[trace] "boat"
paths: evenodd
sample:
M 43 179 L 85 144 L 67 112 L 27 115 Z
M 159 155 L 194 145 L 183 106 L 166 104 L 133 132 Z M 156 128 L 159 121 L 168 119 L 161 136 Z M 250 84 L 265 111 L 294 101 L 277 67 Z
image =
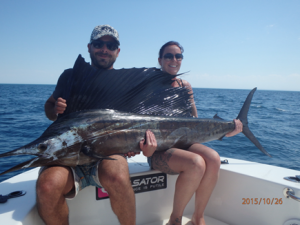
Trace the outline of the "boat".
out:
M 230 158 L 221 157 L 222 162 L 219 179 L 210 199 L 205 211 L 206 225 L 300 225 L 300 171 L 259 163 Z M 136 197 L 137 225 L 162 225 L 167 223 L 172 209 L 174 191 L 177 175 L 168 175 L 155 170 L 151 170 L 144 156 L 139 155 L 128 159 L 129 168 L 132 184 Z M 2 225 L 40 225 L 44 224 L 38 214 L 36 206 L 36 192 L 35 187 L 39 168 L 34 168 L 4 181 L 0 183 L 0 194 L 3 195 L 22 190 L 23 196 L 9 199 L 4 203 L 0 204 L 0 220 Z M 108 195 L 105 190 L 90 186 L 81 191 L 73 200 L 67 200 L 70 212 L 69 217 L 70 225 L 77 225 L 81 224 L 90 225 L 103 225 L 120 224 L 111 209 Z M 191 224 L 190 220 L 194 209 L 194 196 L 185 209 L 182 224 Z

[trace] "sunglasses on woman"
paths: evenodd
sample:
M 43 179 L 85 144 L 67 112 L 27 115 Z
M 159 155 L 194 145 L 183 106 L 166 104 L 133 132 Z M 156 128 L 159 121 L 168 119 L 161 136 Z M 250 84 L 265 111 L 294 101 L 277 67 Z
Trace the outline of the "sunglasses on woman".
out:
M 118 47 L 119 45 L 115 42 L 107 41 L 97 40 L 98 41 L 93 41 L 92 44 L 96 49 L 100 49 L 103 48 L 104 45 L 106 45 L 107 49 L 109 49 L 110 51 L 114 51 L 119 48 Z
M 183 55 L 178 53 L 174 55 L 175 54 L 170 53 L 166 53 L 163 57 L 165 58 L 163 59 L 170 60 L 174 59 L 175 56 L 176 60 L 181 61 L 183 59 Z

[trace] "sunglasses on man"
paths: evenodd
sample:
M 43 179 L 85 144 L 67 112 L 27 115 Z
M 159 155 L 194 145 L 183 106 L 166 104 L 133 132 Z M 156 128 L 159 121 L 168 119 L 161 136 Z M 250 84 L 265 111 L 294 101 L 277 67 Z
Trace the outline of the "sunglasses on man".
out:
M 164 59 L 169 60 L 173 60 L 175 56 L 176 60 L 181 61 L 183 59 L 183 55 L 178 53 L 174 55 L 175 54 L 170 53 L 166 53 L 163 57 Z
M 111 51 L 116 51 L 114 50 L 118 49 L 119 45 L 115 42 L 108 41 L 96 40 L 98 41 L 93 41 L 92 44 L 94 47 L 94 48 L 99 49 L 103 48 L 104 45 L 106 45 L 107 49 L 109 49 Z

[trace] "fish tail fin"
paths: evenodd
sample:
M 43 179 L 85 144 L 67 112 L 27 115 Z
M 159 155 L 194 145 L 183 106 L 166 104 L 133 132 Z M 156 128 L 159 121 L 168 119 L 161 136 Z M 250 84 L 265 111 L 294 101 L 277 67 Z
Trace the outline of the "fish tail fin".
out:
M 254 88 L 248 95 L 237 117 L 243 124 L 243 129 L 242 133 L 261 151 L 265 154 L 270 157 L 272 157 L 262 146 L 254 135 L 250 130 L 248 126 L 248 121 L 247 117 L 250 106 L 254 92 L 258 89 L 256 88 Z
M 243 131 L 242 131 L 245 136 L 261 151 L 265 154 L 270 157 L 272 157 L 262 146 L 259 141 L 258 141 L 254 135 L 250 130 L 248 126 L 243 126 Z
M 39 162 L 38 158 L 35 158 L 31 159 L 11 168 L 1 173 L 0 176 L 5 174 L 11 172 L 18 170 L 32 167 L 36 167 L 41 166 L 39 163 Z

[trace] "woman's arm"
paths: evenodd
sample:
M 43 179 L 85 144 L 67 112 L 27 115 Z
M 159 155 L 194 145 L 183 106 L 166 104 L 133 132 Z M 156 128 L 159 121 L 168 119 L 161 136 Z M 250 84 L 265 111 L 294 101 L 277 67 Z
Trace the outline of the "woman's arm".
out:
M 243 126 L 242 122 L 238 119 L 234 119 L 235 125 L 235 130 L 233 130 L 233 131 L 226 134 L 226 137 L 231 137 L 243 131 Z
M 197 111 L 193 95 L 193 91 L 191 85 L 188 81 L 184 80 L 182 80 L 183 86 L 187 88 L 189 90 L 189 94 L 191 94 L 191 97 L 190 102 L 191 100 L 192 113 L 193 117 L 198 117 Z

